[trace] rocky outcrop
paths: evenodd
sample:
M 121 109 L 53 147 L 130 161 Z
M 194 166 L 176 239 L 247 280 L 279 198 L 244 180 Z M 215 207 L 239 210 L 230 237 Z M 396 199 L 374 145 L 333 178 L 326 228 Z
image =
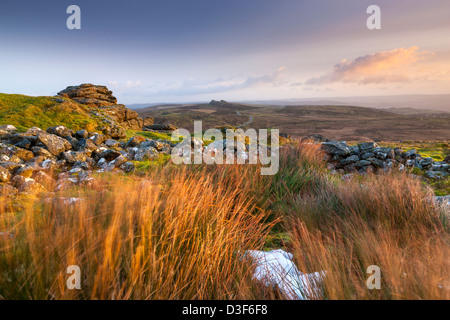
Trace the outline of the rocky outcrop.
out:
M 404 151 L 400 148 L 379 147 L 375 142 L 367 142 L 361 143 L 355 146 L 350 146 L 344 141 L 330 141 L 321 143 L 321 148 L 326 154 L 326 159 L 329 163 L 328 168 L 336 172 L 345 173 L 357 172 L 362 173 L 382 171 L 386 171 L 396 169 L 401 171 L 410 168 L 416 168 L 423 171 L 426 178 L 435 180 L 439 180 L 450 176 L 450 166 L 447 157 L 445 161 L 436 161 L 432 158 L 427 157 L 423 158 L 415 149 Z
M 117 99 L 113 96 L 111 91 L 105 86 L 89 84 L 82 84 L 78 86 L 70 86 L 58 93 L 59 96 L 64 97 L 93 108 L 91 112 L 94 116 L 105 118 L 105 127 L 101 129 L 106 131 L 105 133 L 115 138 L 123 138 L 126 134 L 124 129 L 137 130 L 142 130 L 143 124 L 153 124 L 153 118 L 147 119 L 143 119 L 139 117 L 137 112 L 128 108 L 121 104 L 117 104 Z
M 112 95 L 112 91 L 108 90 L 106 86 L 87 84 L 82 84 L 78 86 L 70 86 L 63 90 L 58 93 L 59 96 L 66 97 L 71 99 L 79 103 L 92 106 L 100 107 L 105 106 L 109 106 L 117 104 L 117 99 Z
M 0 136 L 0 193 L 13 194 L 19 192 L 36 195 L 43 192 L 58 191 L 73 185 L 88 185 L 94 182 L 92 172 L 110 172 L 127 173 L 135 170 L 135 165 L 133 161 L 145 161 L 158 158 L 160 154 L 170 154 L 174 146 L 172 142 L 164 140 L 153 140 L 138 136 L 133 137 L 126 141 L 118 141 L 107 135 L 84 130 L 74 131 L 63 126 L 50 127 L 45 131 L 36 127 L 31 128 L 24 133 L 18 133 L 14 126 L 9 126 L 7 135 Z

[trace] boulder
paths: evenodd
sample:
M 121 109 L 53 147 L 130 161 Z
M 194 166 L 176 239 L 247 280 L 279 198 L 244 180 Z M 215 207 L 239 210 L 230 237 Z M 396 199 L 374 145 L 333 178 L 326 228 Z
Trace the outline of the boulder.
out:
M 372 141 L 373 142 L 366 142 L 358 144 L 358 146 L 361 152 L 363 152 L 372 151 L 377 145 L 376 143 Z
M 72 145 L 66 140 L 56 135 L 47 133 L 42 131 L 43 132 L 39 132 L 37 136 L 39 141 L 41 142 L 50 153 L 56 156 L 63 152 L 71 149 Z
M 365 160 L 361 160 L 357 162 L 356 161 L 355 165 L 357 168 L 361 168 L 366 166 L 370 166 L 372 164 L 371 161 Z
M 17 133 L 18 131 L 16 127 L 12 125 L 2 125 L 0 126 L 0 130 L 1 130 L 11 133 Z
M 74 164 L 79 161 L 84 161 L 86 160 L 88 156 L 87 157 L 86 153 L 79 151 L 68 151 L 63 153 L 62 154 L 62 159 L 66 160 L 67 163 Z
M 450 165 L 450 155 L 447 155 L 444 160 L 444 162 L 449 163 Z
M 145 141 L 146 139 L 144 137 L 140 136 L 135 136 L 131 138 L 130 138 L 126 144 L 125 144 L 124 148 L 133 148 L 137 146 L 141 143 Z
M 0 140 L 6 140 L 11 138 L 12 136 L 12 134 L 10 132 L 0 129 Z
M 143 126 L 149 126 L 154 124 L 154 118 L 152 117 L 146 117 L 143 121 Z
M 367 159 L 374 167 L 379 168 L 383 168 L 384 166 L 384 162 L 378 158 L 371 158 Z
M 126 162 L 120 166 L 121 169 L 127 173 L 131 172 L 135 170 L 135 166 L 133 162 L 127 161 L 129 162 Z
M 114 150 L 110 149 L 109 149 L 102 151 L 98 156 L 99 158 L 103 158 L 108 162 L 115 160 L 118 157 L 122 155 L 119 151 Z
M 154 159 L 158 157 L 158 152 L 155 148 L 151 147 L 148 148 L 138 149 L 136 153 L 135 152 L 134 160 L 139 161 L 145 161 Z
M 98 146 L 105 142 L 107 138 L 106 136 L 102 134 L 97 133 L 92 136 L 92 137 L 88 138 L 94 142 L 96 146 Z
M 83 129 L 84 130 L 77 130 L 75 134 L 77 138 L 83 139 L 87 139 L 89 137 L 89 133 L 88 131 Z
M 36 169 L 30 166 L 27 165 L 20 168 L 16 171 L 16 175 L 18 175 L 22 176 L 26 178 L 30 178 L 33 174 L 35 170 Z
M 423 167 L 428 167 L 430 166 L 435 162 L 433 158 L 429 157 L 425 158 L 423 158 L 419 160 L 419 164 Z
M 356 155 L 352 155 L 340 161 L 340 165 L 343 166 L 344 166 L 354 163 L 358 162 L 360 160 L 358 156 Z
M 345 142 L 341 141 L 332 141 L 328 142 L 323 142 L 321 145 L 321 149 L 325 151 L 326 153 L 334 155 L 339 155 L 346 156 L 350 154 L 350 150 L 348 146 Z
M 143 127 L 143 131 L 173 131 L 177 129 L 178 129 L 175 125 L 169 124 L 154 124 L 152 125 L 148 125 Z
M 3 167 L 0 167 L 0 182 L 7 182 L 11 179 L 11 175 L 10 171 Z
M 402 153 L 401 156 L 406 159 L 415 158 L 417 153 L 417 150 L 416 149 L 412 149 Z
M 13 195 L 18 193 L 18 189 L 8 184 L 0 184 L 0 195 L 6 195 L 8 196 Z
M 361 155 L 361 159 L 366 160 L 370 158 L 374 158 L 375 156 L 375 154 L 371 152 L 367 152 L 365 153 L 364 153 Z
M 138 146 L 138 148 L 145 148 L 152 147 L 160 151 L 163 149 L 164 145 L 162 142 L 155 140 L 147 140 L 143 142 L 141 142 Z
M 29 180 L 31 181 L 26 181 L 22 184 L 21 184 L 19 188 L 18 187 L 19 192 L 27 193 L 30 194 L 35 195 L 46 191 L 44 187 L 39 183 L 31 179 Z
M 73 131 L 64 126 L 60 125 L 58 126 L 54 126 L 47 129 L 47 133 L 53 134 L 63 138 L 67 136 L 71 136 L 73 135 Z

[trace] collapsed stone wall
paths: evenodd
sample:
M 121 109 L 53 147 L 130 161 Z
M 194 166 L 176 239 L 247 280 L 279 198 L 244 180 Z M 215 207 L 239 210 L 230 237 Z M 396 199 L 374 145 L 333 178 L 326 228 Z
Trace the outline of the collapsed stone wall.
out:
M 329 169 L 341 173 L 349 173 L 358 172 L 363 174 L 369 172 L 386 171 L 396 169 L 401 171 L 410 168 L 417 168 L 424 171 L 424 176 L 430 179 L 439 180 L 444 178 L 450 175 L 450 156 L 443 161 L 436 161 L 432 158 L 428 157 L 423 157 L 415 149 L 404 151 L 400 148 L 379 147 L 375 142 L 365 142 L 354 146 L 350 146 L 344 141 L 328 141 L 321 143 L 321 149 L 325 151 Z

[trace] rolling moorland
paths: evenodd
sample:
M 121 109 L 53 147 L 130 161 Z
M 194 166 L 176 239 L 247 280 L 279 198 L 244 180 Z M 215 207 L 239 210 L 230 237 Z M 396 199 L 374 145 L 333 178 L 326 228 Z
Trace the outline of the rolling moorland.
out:
M 434 195 L 449 195 L 448 179 L 427 179 L 426 173 L 437 167 L 448 169 L 449 143 L 448 115 L 399 115 L 385 110 L 340 106 L 281 107 L 234 104 L 221 101 L 203 105 L 157 106 L 135 112 L 118 103 L 106 87 L 84 85 L 68 88 L 55 97 L 35 97 L 0 94 L 1 177 L 0 188 L 0 299 L 287 299 L 278 288 L 254 280 L 255 263 L 240 254 L 252 250 L 282 249 L 292 254 L 294 263 L 302 273 L 327 271 L 319 291 L 304 287 L 306 299 L 450 299 L 450 283 L 448 279 L 450 215 L 447 204 L 436 201 Z M 280 171 L 274 176 L 260 176 L 260 165 L 173 165 L 168 157 L 174 145 L 167 130 L 144 130 L 155 124 L 168 123 L 191 130 L 193 120 L 203 120 L 204 128 L 222 126 L 262 128 L 277 128 L 293 137 L 284 141 L 280 153 Z M 66 267 L 77 264 L 83 272 L 81 290 L 68 290 Z M 378 265 L 382 271 L 381 290 L 369 290 L 366 285 L 368 265 Z M 347 140 L 349 146 L 331 140 L 325 146 L 318 141 L 294 139 L 319 133 L 329 139 Z M 333 163 L 326 161 L 326 152 L 331 152 Z M 360 144 L 372 140 L 381 140 L 377 143 Z
M 203 120 L 205 130 L 211 127 L 230 125 L 236 127 L 246 123 L 243 128 L 253 128 L 257 129 L 276 128 L 281 132 L 296 137 L 302 137 L 314 134 L 320 134 L 329 139 L 356 141 L 395 141 L 450 140 L 450 113 L 442 111 L 430 111 L 426 112 L 422 110 L 397 108 L 393 109 L 380 109 L 352 106 L 335 106 L 329 105 L 307 106 L 274 106 L 231 103 L 224 101 L 212 101 L 208 104 L 178 105 L 158 105 L 140 109 L 135 109 L 139 115 L 144 117 L 149 116 L 155 118 L 155 122 L 169 122 L 181 128 L 193 129 L 192 121 Z

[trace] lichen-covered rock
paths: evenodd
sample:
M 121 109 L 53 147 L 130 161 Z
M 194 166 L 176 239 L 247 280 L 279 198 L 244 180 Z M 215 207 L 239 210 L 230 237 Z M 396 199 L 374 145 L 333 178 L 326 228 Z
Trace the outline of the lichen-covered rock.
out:
M 135 166 L 133 162 L 127 161 L 129 162 L 126 162 L 119 167 L 127 173 L 131 172 L 135 170 Z
M 358 144 L 358 146 L 361 152 L 364 152 L 371 151 L 378 146 L 377 145 L 375 142 L 365 142 L 363 143 Z
M 96 133 L 96 134 L 89 138 L 91 140 L 98 146 L 102 144 L 102 143 L 106 141 L 107 137 L 108 136 L 104 136 L 106 135 Z
M 5 184 L 0 184 L 0 195 L 4 195 L 2 196 L 9 195 L 14 195 L 18 193 L 18 189 L 8 184 L 4 183 Z
M 75 132 L 76 137 L 80 138 L 81 139 L 87 139 L 89 136 L 89 132 L 87 130 L 83 129 L 84 130 L 79 130 Z
M 69 151 L 62 153 L 62 154 L 61 158 L 65 160 L 69 163 L 72 164 L 74 164 L 79 161 L 86 161 L 87 157 L 86 153 L 79 151 Z
M 146 117 L 143 121 L 143 126 L 149 126 L 154 124 L 154 118 L 152 117 Z
M 49 127 L 47 130 L 47 133 L 53 134 L 63 138 L 67 136 L 71 136 L 73 135 L 73 131 L 64 126 L 60 125 L 58 126 Z
M 135 137 L 130 138 L 125 145 L 124 148 L 133 148 L 137 146 L 141 143 L 145 141 L 146 140 L 145 137 L 139 136 L 133 136 Z
M 76 86 L 70 86 L 63 90 L 58 92 L 58 96 L 67 97 L 79 103 L 89 105 L 93 105 L 98 107 L 102 106 L 106 106 L 113 105 L 117 103 L 117 99 L 112 95 L 112 91 L 108 90 L 106 86 L 95 85 L 91 84 L 83 84 Z
M 350 154 L 350 150 L 348 146 L 345 142 L 339 141 L 332 141 L 328 142 L 323 142 L 321 145 L 321 149 L 330 154 L 335 155 L 346 156 Z
M 153 124 L 151 125 L 147 125 L 143 127 L 143 131 L 174 131 L 174 130 L 178 129 L 175 125 L 169 124 Z
M 63 152 L 71 149 L 72 145 L 66 140 L 56 135 L 47 133 L 42 131 L 43 132 L 39 132 L 37 136 L 39 141 L 41 142 L 50 153 L 56 156 Z
M 139 161 L 145 161 L 155 159 L 158 157 L 158 152 L 155 148 L 151 147 L 148 148 L 140 149 L 139 148 L 134 157 L 134 160 Z
M 26 178 L 30 178 L 33 174 L 35 170 L 36 169 L 28 165 L 22 167 L 16 171 L 16 175 L 18 175 L 22 176 Z
M 46 191 L 46 189 L 39 183 L 33 180 L 29 180 L 31 181 L 27 181 L 24 183 L 18 188 L 19 192 L 27 193 L 30 194 L 35 195 Z
M 2 125 L 0 126 L 0 130 L 1 130 L 11 133 L 17 133 L 18 131 L 16 127 L 12 125 L 8 124 L 9 125 Z
M 7 182 L 11 179 L 11 175 L 10 171 L 4 168 L 5 167 L 0 167 L 0 182 Z

